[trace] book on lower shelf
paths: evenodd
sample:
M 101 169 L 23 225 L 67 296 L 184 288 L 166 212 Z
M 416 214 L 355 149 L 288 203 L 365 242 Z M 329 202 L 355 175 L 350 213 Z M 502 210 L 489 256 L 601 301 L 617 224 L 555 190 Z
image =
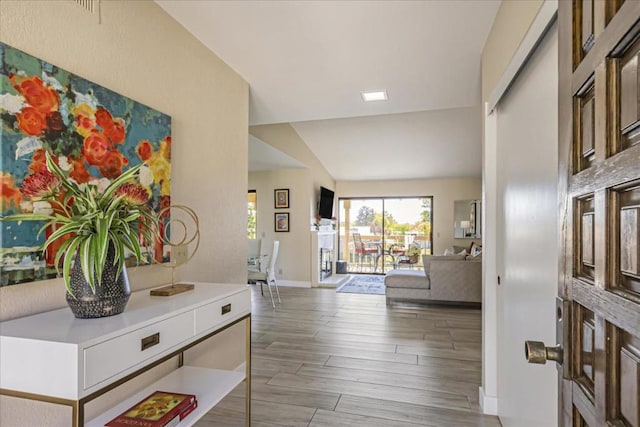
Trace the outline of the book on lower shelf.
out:
M 198 403 L 195 395 L 161 391 L 156 391 L 106 424 L 105 427 L 172 427 L 176 425 L 193 411 L 197 408 Z

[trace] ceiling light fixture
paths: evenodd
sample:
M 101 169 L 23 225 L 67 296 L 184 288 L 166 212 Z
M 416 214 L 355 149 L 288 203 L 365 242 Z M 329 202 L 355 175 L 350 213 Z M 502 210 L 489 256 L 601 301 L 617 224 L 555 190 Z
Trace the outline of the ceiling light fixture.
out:
M 362 97 L 364 102 L 379 101 L 383 101 L 388 99 L 386 91 L 362 91 L 361 94 Z

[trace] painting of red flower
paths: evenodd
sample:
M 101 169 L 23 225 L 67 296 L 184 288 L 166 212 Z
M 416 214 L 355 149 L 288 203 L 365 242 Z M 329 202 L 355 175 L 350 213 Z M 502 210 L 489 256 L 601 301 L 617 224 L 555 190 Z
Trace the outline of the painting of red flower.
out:
M 45 153 L 49 153 L 55 163 L 68 175 L 68 179 L 80 186 L 91 185 L 101 190 L 131 167 L 141 164 L 140 181 L 128 189 L 124 195 L 132 200 L 142 200 L 157 212 L 170 201 L 171 119 L 168 115 L 5 44 L 0 42 L 0 118 L 2 123 L 0 169 L 2 180 L 2 192 L 0 196 L 0 216 L 5 217 L 16 213 L 49 212 L 55 209 L 40 198 L 59 192 L 59 199 L 64 199 L 64 191 L 60 191 L 59 184 L 47 169 L 45 162 Z M 39 231 L 43 224 L 38 221 L 1 221 L 0 226 L 0 286 L 55 277 L 57 273 L 54 265 L 56 246 L 50 246 L 44 255 L 39 249 L 50 230 Z M 162 247 L 148 248 L 149 256 L 166 262 L 168 255 Z

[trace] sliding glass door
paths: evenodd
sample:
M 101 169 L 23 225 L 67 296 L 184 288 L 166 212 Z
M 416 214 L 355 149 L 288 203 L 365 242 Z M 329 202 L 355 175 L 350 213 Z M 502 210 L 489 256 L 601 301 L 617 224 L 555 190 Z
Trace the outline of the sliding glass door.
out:
M 340 198 L 339 203 L 339 259 L 347 261 L 349 273 L 366 273 L 383 274 L 393 268 L 422 269 L 422 254 L 430 254 L 432 247 L 432 197 L 404 197 L 400 198 Z

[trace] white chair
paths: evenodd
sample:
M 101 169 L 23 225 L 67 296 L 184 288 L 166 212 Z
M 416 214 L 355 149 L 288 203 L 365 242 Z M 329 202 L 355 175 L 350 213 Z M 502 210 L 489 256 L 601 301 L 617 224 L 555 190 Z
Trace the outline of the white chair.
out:
M 247 255 L 247 265 L 248 275 L 258 272 L 266 272 L 265 264 L 263 261 L 264 257 L 261 253 L 261 239 L 247 239 L 248 248 Z M 255 284 L 255 282 L 248 278 L 248 283 Z M 264 295 L 262 287 L 261 285 L 261 294 Z
M 279 292 L 275 275 L 275 266 L 279 249 L 279 241 L 274 241 L 272 250 L 266 271 L 267 272 L 257 271 L 249 271 L 248 280 L 254 282 L 259 282 L 261 286 L 261 293 L 262 291 L 262 284 L 264 283 L 268 285 L 268 289 L 270 294 L 273 308 L 275 308 L 275 304 L 271 288 L 272 284 L 275 287 L 279 303 L 281 303 Z

